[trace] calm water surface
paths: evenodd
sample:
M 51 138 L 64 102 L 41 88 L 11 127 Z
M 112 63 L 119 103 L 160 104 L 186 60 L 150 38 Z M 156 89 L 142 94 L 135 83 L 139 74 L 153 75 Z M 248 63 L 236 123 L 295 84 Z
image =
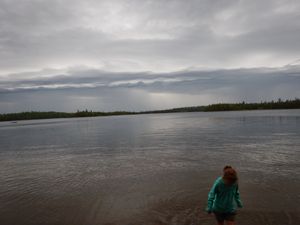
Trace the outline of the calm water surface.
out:
M 0 123 L 0 225 L 68 225 L 102 225 L 183 224 L 206 225 L 215 224 L 214 218 L 204 212 L 208 191 L 225 164 L 230 164 L 237 168 L 240 176 L 240 190 L 244 208 L 238 212 L 238 224 L 289 225 L 300 225 L 300 110 L 276 110 L 262 111 L 156 114 L 87 118 L 22 121 L 16 123 L 6 122 Z

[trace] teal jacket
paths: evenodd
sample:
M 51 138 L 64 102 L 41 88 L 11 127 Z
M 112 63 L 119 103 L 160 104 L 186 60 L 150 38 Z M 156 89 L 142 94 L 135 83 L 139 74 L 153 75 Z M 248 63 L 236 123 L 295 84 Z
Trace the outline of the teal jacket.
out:
M 235 212 L 237 207 L 242 208 L 243 206 L 242 202 L 240 198 L 240 195 L 237 183 L 230 185 L 226 185 L 223 180 L 222 177 L 218 177 L 215 181 L 208 195 L 208 200 L 206 210 L 208 212 Z

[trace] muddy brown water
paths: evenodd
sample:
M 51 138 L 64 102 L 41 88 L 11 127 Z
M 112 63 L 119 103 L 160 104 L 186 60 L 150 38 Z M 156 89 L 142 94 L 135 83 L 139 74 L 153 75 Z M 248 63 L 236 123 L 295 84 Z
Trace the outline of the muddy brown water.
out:
M 68 224 L 79 225 L 186 225 L 205 225 L 216 224 L 214 217 L 204 212 L 208 192 L 213 182 L 221 173 L 222 167 L 226 164 L 230 164 L 238 169 L 240 190 L 244 208 L 238 211 L 237 224 L 244 225 L 300 225 L 300 110 L 276 110 L 270 111 L 219 112 L 211 113 L 185 113 L 140 115 L 89 118 L 22 121 L 15 123 L 0 123 L 0 225 L 64 225 Z

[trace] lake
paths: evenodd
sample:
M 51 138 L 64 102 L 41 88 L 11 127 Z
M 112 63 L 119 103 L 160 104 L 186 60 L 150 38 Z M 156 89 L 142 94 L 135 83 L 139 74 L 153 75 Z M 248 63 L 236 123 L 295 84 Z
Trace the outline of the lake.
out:
M 300 225 L 300 110 L 267 110 L 263 111 L 205 112 L 135 115 L 103 117 L 21 121 L 15 122 L 0 122 L 0 224 L 7 225 L 130 225 L 161 225 L 165 224 L 204 225 L 217 224 L 212 216 L 204 212 L 208 192 L 215 179 L 221 175 L 223 167 L 228 164 L 236 168 L 239 175 L 239 185 L 244 208 L 238 211 L 237 222 L 241 225 L 292 225 Z

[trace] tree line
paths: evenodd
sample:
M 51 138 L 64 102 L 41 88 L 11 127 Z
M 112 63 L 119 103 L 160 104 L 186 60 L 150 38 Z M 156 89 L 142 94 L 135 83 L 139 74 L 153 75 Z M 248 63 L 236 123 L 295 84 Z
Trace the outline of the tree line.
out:
M 300 107 L 300 99 L 288 100 L 283 101 L 280 98 L 276 101 L 265 102 L 255 103 L 247 103 L 243 102 L 239 103 L 222 103 L 209 105 L 205 107 L 204 111 L 229 111 L 250 110 L 262 110 L 283 109 L 299 109 Z
M 68 113 L 66 112 L 53 112 L 55 111 L 43 112 L 37 111 L 14 113 L 0 114 L 0 121 L 12 121 L 23 120 L 42 119 L 61 118 L 84 117 L 109 116 L 123 115 L 142 114 L 165 113 L 188 112 L 201 112 L 224 111 L 252 110 L 261 110 L 284 109 L 300 109 L 300 99 L 296 98 L 293 100 L 286 100 L 284 101 L 280 99 L 276 101 L 265 102 L 255 103 L 247 103 L 243 102 L 239 103 L 223 103 L 213 104 L 205 106 L 197 106 L 176 108 L 163 110 L 144 111 L 136 112 L 123 111 L 105 112 L 98 112 L 90 111 L 86 110 Z

